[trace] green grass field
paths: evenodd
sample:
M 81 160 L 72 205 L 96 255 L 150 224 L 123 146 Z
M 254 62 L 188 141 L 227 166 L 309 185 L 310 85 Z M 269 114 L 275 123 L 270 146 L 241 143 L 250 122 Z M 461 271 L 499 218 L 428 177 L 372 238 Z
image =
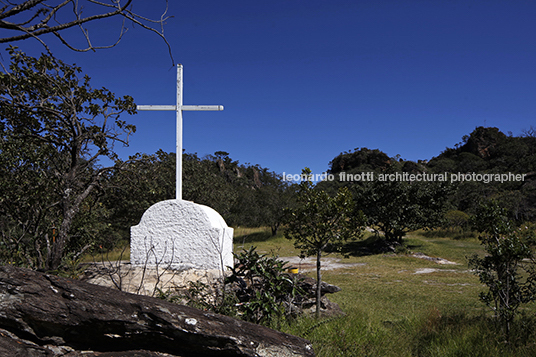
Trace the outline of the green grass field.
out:
M 310 318 L 302 318 L 292 324 L 281 327 L 283 331 L 309 339 L 313 342 L 317 356 L 529 356 L 536 356 L 535 322 L 533 318 L 536 308 L 532 303 L 523 307 L 524 317 L 518 318 L 510 344 L 505 343 L 491 317 L 491 311 L 479 301 L 478 294 L 486 289 L 468 269 L 466 256 L 484 253 L 477 239 L 471 238 L 460 240 L 439 237 L 427 238 L 422 231 L 408 235 L 406 239 L 408 250 L 407 254 L 380 254 L 364 255 L 356 253 L 343 262 L 365 264 L 341 269 L 323 272 L 323 280 L 341 287 L 343 291 L 329 296 L 330 300 L 338 303 L 345 312 L 345 316 L 320 322 Z M 261 252 L 272 253 L 284 257 L 298 254 L 291 243 L 280 234 L 272 238 L 268 229 L 235 229 L 235 252 L 253 245 Z M 439 257 L 458 263 L 455 265 L 441 265 L 432 261 L 411 257 L 412 252 L 420 252 L 431 257 Z
M 395 357 L 410 356 L 501 356 L 536 356 L 536 326 L 535 317 L 536 307 L 533 303 L 522 307 L 522 315 L 517 318 L 510 343 L 505 343 L 498 328 L 493 321 L 491 311 L 479 301 L 478 294 L 486 289 L 469 270 L 466 257 L 475 253 L 485 254 L 476 238 L 457 239 L 447 238 L 440 233 L 416 232 L 405 238 L 407 252 L 396 254 L 362 254 L 358 248 L 347 259 L 332 253 L 327 257 L 340 257 L 343 262 L 362 264 L 323 272 L 323 280 L 341 287 L 342 291 L 329 296 L 330 300 L 339 304 L 346 314 L 341 317 L 321 320 L 305 317 L 279 327 L 282 331 L 309 339 L 313 344 L 317 356 L 391 356 Z M 281 231 L 273 238 L 269 228 L 234 228 L 234 252 L 256 246 L 258 252 L 285 257 L 297 256 L 299 253 Z M 445 258 L 457 265 L 441 265 L 432 261 L 412 257 L 416 251 L 431 257 Z M 108 253 L 106 260 L 129 259 L 129 250 L 122 247 Z M 366 240 L 350 246 L 354 248 L 365 247 L 374 238 L 369 233 Z M 96 257 L 85 257 L 91 261 Z

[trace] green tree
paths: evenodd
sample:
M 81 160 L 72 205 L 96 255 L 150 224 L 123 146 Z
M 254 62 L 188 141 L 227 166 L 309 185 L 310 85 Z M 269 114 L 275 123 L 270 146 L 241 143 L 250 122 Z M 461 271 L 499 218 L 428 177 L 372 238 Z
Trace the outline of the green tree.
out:
M 445 228 L 453 230 L 458 229 L 461 233 L 466 229 L 470 219 L 470 216 L 464 212 L 457 210 L 450 210 L 445 214 L 445 218 L 444 222 Z
M 502 327 L 508 341 L 510 336 L 510 327 L 521 304 L 533 301 L 536 295 L 536 275 L 534 269 L 534 257 L 529 243 L 534 243 L 535 234 L 533 227 L 514 228 L 506 215 L 506 210 L 499 207 L 497 203 L 492 202 L 482 206 L 474 219 L 474 228 L 481 233 L 479 238 L 487 253 L 485 257 L 473 256 L 469 259 L 469 265 L 479 277 L 481 282 L 488 287 L 488 291 L 480 294 L 480 299 L 495 312 L 498 321 Z M 525 262 L 529 259 L 530 263 Z
M 288 182 L 284 182 L 281 176 L 257 165 L 246 168 L 241 168 L 244 173 L 244 180 L 238 181 L 236 187 L 238 197 L 233 206 L 231 212 L 230 222 L 235 225 L 248 226 L 270 226 L 272 233 L 272 237 L 276 235 L 284 219 L 285 213 L 285 208 L 291 205 L 292 193 L 290 192 Z
M 366 171 L 375 171 L 383 168 L 387 168 L 393 160 L 380 150 L 376 149 L 372 150 L 364 147 L 365 148 L 354 149 L 354 152 L 346 152 L 340 154 L 329 163 L 330 168 L 328 173 L 335 174 L 342 172 L 351 173 Z
M 294 246 L 300 250 L 302 256 L 316 255 L 316 271 L 317 275 L 316 294 L 316 317 L 320 317 L 321 295 L 321 261 L 322 253 L 330 246 L 336 246 L 348 240 L 357 238 L 362 235 L 362 220 L 353 215 L 353 203 L 352 196 L 347 188 L 341 188 L 336 197 L 331 197 L 324 191 L 314 189 L 313 184 L 310 180 L 304 180 L 299 185 L 296 200 L 297 204 L 295 208 L 289 210 L 287 218 L 287 228 L 285 232 L 286 238 L 294 240 Z M 311 170 L 306 168 L 302 171 L 302 175 L 311 175 Z
M 257 205 L 260 206 L 260 220 L 261 224 L 270 226 L 271 230 L 273 236 L 277 235 L 279 228 L 284 222 L 286 212 L 284 208 L 292 206 L 292 193 L 287 182 L 282 181 L 282 177 L 274 173 L 268 175 L 269 180 L 261 188 L 256 191 Z
M 116 230 L 122 232 L 124 239 L 128 238 L 130 227 L 138 223 L 145 211 L 152 205 L 161 201 L 175 198 L 175 172 L 176 158 L 175 153 L 169 153 L 159 150 L 155 155 L 137 155 L 120 171 L 114 174 L 104 198 L 107 207 L 112 213 L 112 220 Z M 224 218 L 228 218 L 232 206 L 236 200 L 235 188 L 227 181 L 213 161 L 206 159 L 201 159 L 195 154 L 183 153 L 183 199 L 212 207 L 220 213 Z
M 455 208 L 464 212 L 474 214 L 482 202 L 491 199 L 499 201 L 502 207 L 508 209 L 510 218 L 519 223 L 525 221 L 533 221 L 535 217 L 534 184 L 532 173 L 536 168 L 536 139 L 533 134 L 533 128 L 524 131 L 522 135 L 517 137 L 500 132 L 498 128 L 488 127 L 478 127 L 469 135 L 465 135 L 460 143 L 454 148 L 448 148 L 438 156 L 430 160 L 427 166 L 434 173 L 461 173 L 504 174 L 510 172 L 518 174 L 527 174 L 525 181 L 495 182 L 464 181 L 456 183 L 456 192 L 451 196 L 450 201 Z
M 53 200 L 54 185 L 52 181 L 42 179 L 47 173 L 46 167 L 50 153 L 43 150 L 35 143 L 25 141 L 6 132 L 5 123 L 0 121 L 1 136 L 0 141 L 0 193 L 0 231 L 1 235 L 0 252 L 2 263 L 9 263 L 19 265 L 34 266 L 37 260 L 38 265 L 44 266 L 43 257 L 41 251 L 49 248 L 50 244 L 46 244 L 53 239 L 53 227 L 56 215 Z
M 367 225 L 378 227 L 384 234 L 386 240 L 389 244 L 399 245 L 407 232 L 418 229 L 439 227 L 446 209 L 447 198 L 451 188 L 444 182 L 433 182 L 417 181 L 411 182 L 400 180 L 383 180 L 377 179 L 355 187 L 356 193 L 356 207 L 364 213 L 367 218 Z M 386 173 L 395 173 L 392 169 Z
M 219 212 L 224 218 L 229 217 L 230 212 L 233 205 L 236 201 L 237 195 L 232 184 L 218 168 L 217 164 L 211 160 L 198 158 L 196 154 L 183 154 L 183 178 L 184 182 L 183 191 L 183 195 L 185 199 L 201 204 L 209 206 Z
M 226 152 L 220 151 L 200 159 L 197 154 L 183 153 L 183 195 L 184 199 L 212 207 L 221 214 L 228 224 L 236 226 L 254 226 L 269 225 L 275 235 L 282 221 L 284 210 L 291 196 L 287 185 L 280 176 L 257 165 L 239 165 L 237 161 L 231 160 Z M 145 210 L 155 203 L 164 200 L 174 198 L 175 182 L 175 155 L 160 150 L 154 155 L 136 155 L 121 171 L 114 174 L 104 197 L 107 207 L 110 211 L 115 229 L 121 232 L 124 238 L 128 237 L 129 227 L 138 223 Z
M 31 237 L 30 244 L 36 249 L 32 255 L 38 263 L 48 269 L 57 269 L 70 248 L 71 228 L 85 200 L 107 181 L 111 172 L 119 166 L 101 167 L 98 160 L 105 157 L 113 161 L 118 159 L 112 148 L 119 143 L 128 144 L 128 135 L 135 131 L 135 127 L 119 119 L 122 113 L 135 114 L 135 104 L 130 96 L 119 98 L 105 88 L 95 89 L 90 87 L 88 75 L 79 78 L 80 68 L 68 65 L 48 54 L 44 54 L 37 58 L 30 57 L 12 47 L 8 50 L 12 58 L 9 71 L 0 74 L 0 152 L 3 162 L 8 165 L 6 180 L 2 185 L 0 197 L 8 197 L 9 203 L 1 208 L 9 219 L 4 221 L 2 237 L 6 248 L 14 242 L 23 242 L 27 237 Z M 57 236 L 51 240 L 47 235 L 54 223 L 57 227 Z M 27 222 L 23 232 L 16 228 L 21 220 Z M 21 211 L 16 206 L 31 207 L 31 213 Z
M 105 191 L 101 200 L 109 211 L 112 228 L 124 241 L 129 239 L 131 226 L 138 224 L 144 212 L 152 205 L 160 201 L 175 198 L 175 155 L 160 151 L 153 155 L 142 154 L 131 157 L 121 170 L 114 172 Z

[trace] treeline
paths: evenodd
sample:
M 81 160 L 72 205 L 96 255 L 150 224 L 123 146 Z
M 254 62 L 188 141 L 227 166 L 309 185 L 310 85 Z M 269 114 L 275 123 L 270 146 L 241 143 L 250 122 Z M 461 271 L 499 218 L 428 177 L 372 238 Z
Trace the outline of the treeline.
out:
M 526 174 L 523 181 L 510 180 L 503 182 L 491 181 L 487 183 L 480 181 L 464 181 L 456 184 L 456 190 L 450 201 L 452 207 L 473 215 L 482 202 L 493 199 L 506 209 L 511 219 L 518 222 L 536 220 L 536 133 L 533 128 L 525 130 L 521 136 L 506 135 L 497 128 L 478 127 L 469 135 L 464 136 L 461 143 L 457 144 L 454 148 L 448 148 L 424 165 L 427 170 L 437 173 L 445 172 L 454 173 L 501 174 L 511 173 L 516 174 Z
M 280 175 L 258 165 L 242 164 L 231 159 L 227 152 L 220 151 L 200 158 L 197 154 L 183 153 L 183 199 L 208 206 L 218 211 L 229 225 L 234 227 L 241 226 L 253 227 L 268 226 L 272 228 L 272 234 L 276 234 L 282 222 L 284 208 L 288 206 L 292 195 L 288 182 L 283 181 Z M 146 209 L 157 202 L 175 198 L 175 170 L 176 154 L 159 151 L 153 155 L 139 155 L 123 170 L 116 172 L 110 179 L 110 185 L 103 198 L 103 203 L 108 211 L 116 233 L 120 234 L 122 239 L 128 239 L 130 226 L 137 224 Z
M 334 196 L 341 187 L 349 187 L 354 199 L 356 215 L 361 211 L 367 218 L 367 224 L 378 228 L 391 243 L 400 243 L 407 232 L 415 229 L 453 226 L 460 227 L 468 223 L 469 217 L 475 214 L 482 204 L 493 200 L 506 210 L 513 222 L 536 221 L 536 136 L 532 128 L 520 136 L 505 135 L 496 128 L 478 127 L 453 148 L 447 148 L 439 155 L 428 161 L 416 162 L 390 157 L 378 149 L 362 148 L 339 154 L 329 164 L 329 172 L 336 180 L 318 182 L 316 189 L 325 191 Z M 221 151 L 201 158 L 194 154 L 183 154 L 183 198 L 217 209 L 230 226 L 271 226 L 274 235 L 284 220 L 284 209 L 292 204 L 297 186 L 283 180 L 281 176 L 258 165 L 245 165 L 231 159 L 228 153 Z M 145 155 L 112 177 L 113 187 L 107 194 L 106 207 L 112 213 L 117 232 L 122 230 L 122 238 L 128 238 L 128 227 L 137 223 L 145 210 L 153 203 L 174 197 L 174 181 L 175 155 L 160 151 L 154 155 Z M 524 181 L 451 180 L 449 175 L 468 174 L 506 174 L 524 174 Z M 397 173 L 443 175 L 448 181 L 378 180 L 378 176 Z M 340 174 L 352 175 L 373 172 L 375 180 L 352 181 L 340 180 Z

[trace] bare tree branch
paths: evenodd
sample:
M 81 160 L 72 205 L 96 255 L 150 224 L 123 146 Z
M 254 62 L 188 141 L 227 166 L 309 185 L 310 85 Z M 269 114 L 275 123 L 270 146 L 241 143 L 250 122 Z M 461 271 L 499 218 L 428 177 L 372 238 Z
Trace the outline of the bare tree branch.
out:
M 5 5 L 0 11 L 0 28 L 16 32 L 10 35 L 4 34 L 5 37 L 0 37 L 0 43 L 9 43 L 32 38 L 37 39 L 50 53 L 49 46 L 39 37 L 52 32 L 63 44 L 72 50 L 80 52 L 114 47 L 120 42 L 127 29 L 125 25 L 126 20 L 130 20 L 134 24 L 157 34 L 167 46 L 172 61 L 171 47 L 164 34 L 164 24 L 172 16 L 167 16 L 168 6 L 168 0 L 166 0 L 166 7 L 159 19 L 154 20 L 131 11 L 134 0 L 128 0 L 121 6 L 121 0 L 109 0 L 109 3 L 95 0 L 65 0 L 58 4 L 54 4 L 54 0 L 26 0 L 18 4 L 2 1 Z M 122 23 L 117 40 L 112 45 L 94 45 L 91 40 L 88 29 L 83 26 L 87 23 L 112 17 L 122 17 Z M 79 28 L 87 44 L 81 47 L 67 41 L 60 32 L 74 27 Z M 63 21 L 58 21 L 58 11 L 69 4 L 73 5 L 71 18 Z M 84 1 L 94 9 L 101 10 L 96 14 L 88 16 L 83 15 L 83 5 Z
M 22 12 L 26 11 L 39 4 L 40 3 L 44 2 L 46 0 L 30 0 L 18 5 L 14 6 L 13 4 L 6 5 L 2 10 L 2 13 L 0 13 L 0 19 L 1 19 L 16 15 Z M 13 6 L 10 10 L 6 11 L 4 10 L 9 7 L 9 5 Z

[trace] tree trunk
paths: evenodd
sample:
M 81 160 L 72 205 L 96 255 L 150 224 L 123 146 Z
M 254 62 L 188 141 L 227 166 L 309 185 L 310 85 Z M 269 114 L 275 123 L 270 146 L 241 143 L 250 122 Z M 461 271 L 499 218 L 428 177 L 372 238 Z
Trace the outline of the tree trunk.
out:
M 271 227 L 271 231 L 272 237 L 277 235 L 278 229 L 280 224 L 278 222 L 277 224 L 273 224 Z
M 317 320 L 320 316 L 321 298 L 321 258 L 322 250 L 318 248 L 317 253 L 317 274 L 316 295 L 316 313 L 315 313 Z
M 64 198 L 62 214 L 63 212 L 62 222 L 58 230 L 58 236 L 55 243 L 53 242 L 51 253 L 47 260 L 47 270 L 55 270 L 59 268 L 66 248 L 69 240 L 69 232 L 76 214 L 79 212 L 81 204 L 89 195 L 97 184 L 99 175 L 95 176 L 90 184 L 86 187 L 84 191 L 75 198 L 71 204 L 69 197 Z
M 72 209 L 65 209 L 63 213 L 63 219 L 61 224 L 58 230 L 58 235 L 55 240 L 52 244 L 52 248 L 49 256 L 47 260 L 47 270 L 54 270 L 58 269 L 61 264 L 62 257 L 69 238 L 69 232 L 72 224 L 74 213 Z

